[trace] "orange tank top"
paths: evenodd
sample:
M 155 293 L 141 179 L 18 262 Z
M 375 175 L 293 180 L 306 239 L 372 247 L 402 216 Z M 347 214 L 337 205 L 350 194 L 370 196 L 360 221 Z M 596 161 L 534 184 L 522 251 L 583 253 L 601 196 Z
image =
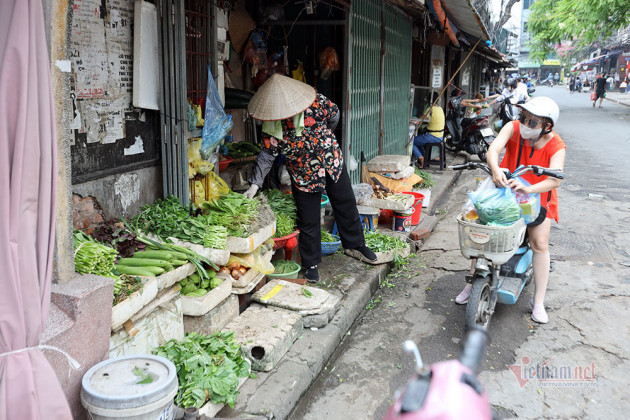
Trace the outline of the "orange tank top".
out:
M 566 149 L 566 145 L 557 133 L 553 132 L 553 138 L 541 149 L 534 149 L 532 155 L 532 148 L 527 141 L 524 140 L 520 160 L 520 165 L 538 165 L 544 167 L 549 167 L 551 157 L 560 150 Z M 520 137 L 520 121 L 513 121 L 512 123 L 514 132 L 507 144 L 505 154 L 499 166 L 513 171 L 516 169 L 518 160 Z M 547 209 L 547 213 L 546 217 L 558 221 L 558 200 L 556 188 L 548 192 L 541 193 L 541 205 Z M 545 180 L 548 176 L 537 176 L 534 174 L 526 174 L 521 177 L 525 179 L 532 185 Z

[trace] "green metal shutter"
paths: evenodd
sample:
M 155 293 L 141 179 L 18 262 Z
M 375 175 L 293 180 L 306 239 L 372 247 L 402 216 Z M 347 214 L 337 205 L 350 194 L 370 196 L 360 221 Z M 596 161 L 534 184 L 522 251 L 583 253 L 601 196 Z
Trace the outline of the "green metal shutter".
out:
M 408 136 L 410 97 L 409 89 L 410 85 L 411 63 L 412 25 L 410 20 L 395 8 L 383 2 L 374 0 L 354 0 L 351 7 L 348 39 L 349 57 L 347 83 L 348 89 L 344 157 L 354 156 L 359 161 L 362 150 L 368 161 L 379 154 L 380 118 L 381 44 L 381 34 L 382 14 L 385 16 L 385 63 L 384 86 L 384 125 L 383 154 L 404 154 Z M 350 172 L 352 183 L 360 182 L 360 171 Z
M 412 44 L 412 25 L 411 20 L 389 4 L 383 3 L 385 11 L 386 28 L 385 43 L 385 89 L 384 112 L 384 135 L 383 154 L 406 154 L 406 145 L 408 141 L 409 133 L 410 90 Z

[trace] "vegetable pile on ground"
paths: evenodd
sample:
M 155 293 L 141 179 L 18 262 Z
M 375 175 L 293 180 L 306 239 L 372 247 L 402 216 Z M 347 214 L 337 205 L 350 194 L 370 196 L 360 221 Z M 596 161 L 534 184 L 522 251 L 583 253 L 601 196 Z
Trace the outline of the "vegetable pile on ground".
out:
M 80 231 L 75 230 L 73 239 L 74 243 L 74 249 L 75 271 L 82 274 L 92 274 L 112 278 L 116 278 L 112 271 L 116 259 L 119 253 L 111 247 L 97 241 L 93 238 Z
M 228 155 L 234 158 L 242 158 L 246 157 L 255 156 L 259 154 L 261 150 L 260 146 L 247 142 L 238 142 L 234 143 L 227 143 Z
M 153 353 L 166 358 L 173 362 L 176 368 L 179 382 L 179 389 L 175 399 L 176 405 L 181 408 L 194 407 L 201 408 L 209 399 L 212 403 L 219 404 L 227 403 L 233 409 L 238 393 L 239 379 L 249 376 L 250 363 L 242 357 L 239 343 L 233 340 L 234 332 L 218 332 L 209 336 L 192 333 L 187 333 L 184 339 L 180 342 L 172 340 L 155 349 Z
M 259 200 L 250 199 L 241 194 L 230 191 L 226 196 L 203 203 L 203 211 L 208 214 L 209 224 L 226 228 L 228 237 L 229 236 L 246 238 L 252 234 L 251 229 L 256 224 L 259 205 Z
M 275 261 L 271 261 L 274 267 L 274 274 L 285 274 L 293 272 L 300 268 L 298 264 L 292 261 L 288 260 L 279 260 Z
M 113 307 L 124 300 L 129 296 L 135 292 L 141 289 L 143 285 L 142 281 L 140 277 L 134 276 L 129 276 L 124 274 L 117 277 L 114 284 L 114 292 Z
M 323 229 L 321 229 L 321 242 L 324 243 L 330 243 L 337 242 L 340 240 L 337 238 L 327 231 Z
M 194 273 L 178 283 L 181 287 L 181 293 L 183 296 L 200 297 L 206 295 L 211 290 L 219 286 L 224 281 L 216 277 L 216 273 L 211 270 L 207 270 L 207 278 L 203 279 L 201 277 L 198 273 Z
M 376 232 L 365 232 L 364 237 L 365 235 L 366 246 L 370 248 L 373 252 L 384 252 L 393 250 L 406 248 L 407 246 L 406 242 L 399 238 L 391 236 Z
M 226 249 L 228 231 L 226 227 L 212 222 L 210 216 L 192 216 L 189 209 L 182 205 L 176 197 L 170 195 L 162 200 L 157 200 L 154 204 L 143 206 L 140 213 L 132 220 L 135 228 L 145 232 L 149 232 L 161 238 L 174 237 L 183 241 L 199 244 L 207 248 Z
M 420 169 L 416 167 L 414 170 L 415 174 L 422 178 L 422 181 L 414 185 L 413 186 L 414 189 L 420 189 L 431 188 L 435 183 L 429 173 Z
M 276 233 L 274 234 L 274 238 L 280 238 L 288 235 L 294 232 L 296 227 L 296 222 L 297 212 L 295 202 L 292 194 L 283 194 L 280 190 L 274 189 L 266 190 L 263 193 L 267 198 L 269 204 L 276 217 Z
M 248 272 L 250 268 L 243 266 L 237 262 L 233 262 L 228 265 L 220 267 L 218 271 L 219 273 L 224 274 L 230 275 L 234 280 L 238 280 Z

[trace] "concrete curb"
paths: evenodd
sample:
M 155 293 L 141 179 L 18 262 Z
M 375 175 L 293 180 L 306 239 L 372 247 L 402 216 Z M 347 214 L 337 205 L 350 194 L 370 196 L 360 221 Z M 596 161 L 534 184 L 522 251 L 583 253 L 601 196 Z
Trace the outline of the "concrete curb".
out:
M 332 279 L 343 275 L 343 281 L 337 286 L 344 294 L 341 307 L 328 325 L 320 329 L 305 329 L 304 333 L 292 346 L 287 353 L 271 372 L 257 372 L 257 379 L 246 381 L 241 390 L 234 409 L 226 407 L 219 413 L 219 417 L 228 418 L 255 416 L 264 416 L 269 419 L 287 419 L 298 404 L 300 399 L 324 369 L 328 361 L 337 349 L 354 323 L 360 316 L 378 289 L 381 279 L 386 277 L 390 270 L 390 264 L 370 266 L 346 255 L 334 255 L 325 259 L 320 266 L 320 277 Z M 427 215 L 432 215 L 437 205 L 462 172 L 445 170 L 440 172 L 432 170 L 436 181 L 432 191 L 431 203 L 426 210 Z M 455 155 L 449 152 L 447 158 L 449 165 L 464 163 L 469 160 L 469 156 L 462 154 Z
M 623 102 L 615 99 L 605 98 L 608 102 L 609 101 L 628 107 L 630 107 L 630 103 Z

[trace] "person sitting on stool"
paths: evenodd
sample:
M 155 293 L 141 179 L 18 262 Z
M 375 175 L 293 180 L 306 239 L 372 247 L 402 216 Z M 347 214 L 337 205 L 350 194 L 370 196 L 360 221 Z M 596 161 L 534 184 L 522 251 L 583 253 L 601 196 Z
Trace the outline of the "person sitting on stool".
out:
M 423 151 L 426 144 L 443 142 L 442 141 L 444 133 L 445 119 L 445 115 L 443 109 L 437 105 L 432 105 L 430 111 L 429 116 L 430 120 L 425 133 L 419 135 L 414 137 L 413 146 L 413 156 L 416 161 L 416 165 L 421 169 L 424 165 L 424 160 Z M 433 92 L 432 103 L 436 101 L 439 95 L 437 92 Z

